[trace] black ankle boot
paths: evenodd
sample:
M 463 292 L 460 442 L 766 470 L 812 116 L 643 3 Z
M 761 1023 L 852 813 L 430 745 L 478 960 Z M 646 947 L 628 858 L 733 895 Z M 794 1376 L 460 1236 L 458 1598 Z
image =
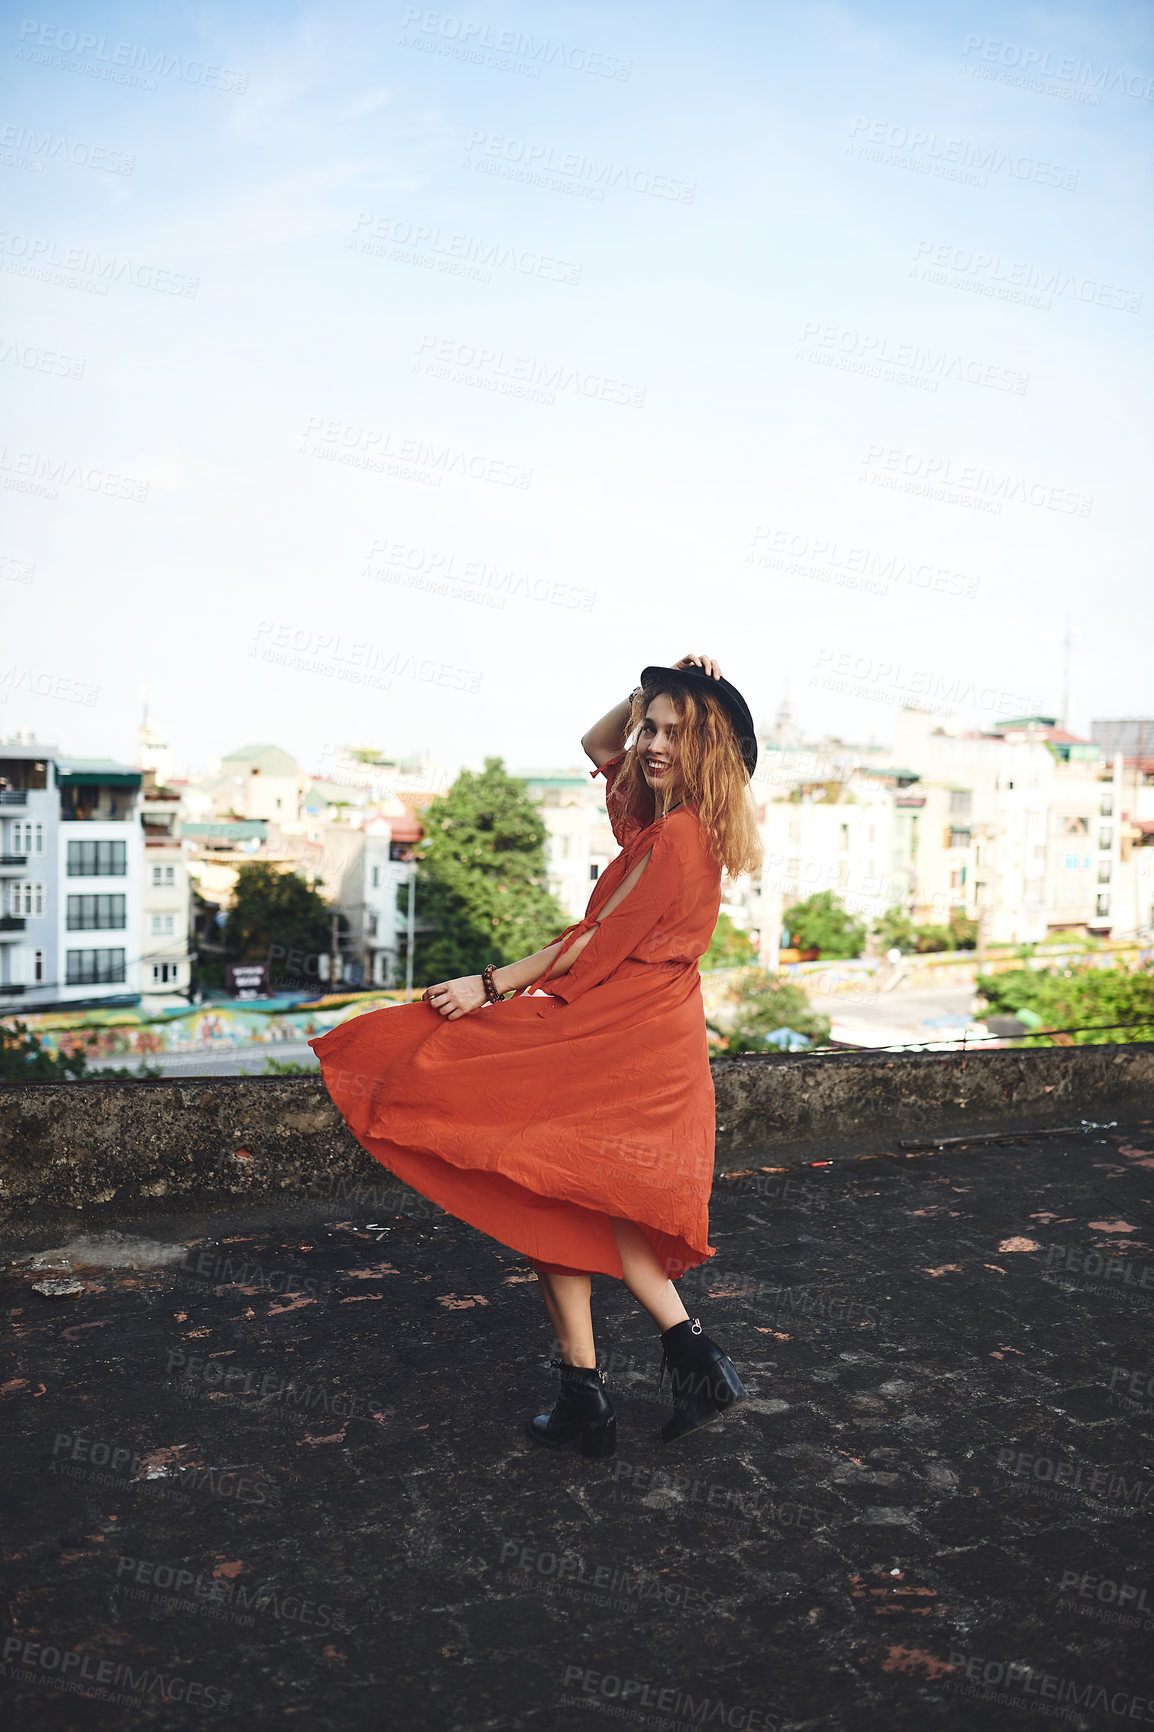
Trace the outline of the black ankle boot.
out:
M 561 1372 L 561 1394 L 551 1413 L 540 1415 L 526 1423 L 530 1436 L 543 1445 L 556 1448 L 579 1441 L 582 1454 L 593 1457 L 609 1457 L 616 1451 L 616 1422 L 613 1408 L 605 1389 L 601 1372 L 597 1369 L 569 1366 L 559 1359 L 552 1359 L 551 1364 Z
M 729 1358 L 702 1330 L 699 1319 L 693 1317 L 662 1333 L 663 1353 L 658 1389 L 667 1367 L 670 1371 L 675 1413 L 662 1429 L 662 1442 L 670 1443 L 720 1418 L 730 1407 L 747 1398 L 747 1392 Z

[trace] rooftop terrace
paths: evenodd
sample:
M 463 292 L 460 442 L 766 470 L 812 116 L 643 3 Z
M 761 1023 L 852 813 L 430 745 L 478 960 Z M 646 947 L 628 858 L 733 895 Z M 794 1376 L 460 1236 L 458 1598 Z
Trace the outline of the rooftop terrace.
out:
M 1154 1385 L 1148 1318 L 1154 1295 L 1154 1116 L 1127 1105 L 1119 1127 L 957 1146 L 914 1153 L 896 1114 L 888 1147 L 836 1147 L 817 1133 L 727 1159 L 711 1205 L 716 1259 L 682 1283 L 687 1302 L 738 1363 L 752 1400 L 719 1425 L 664 1448 L 652 1327 L 615 1282 L 594 1282 L 600 1344 L 619 1418 L 618 1455 L 604 1463 L 538 1451 L 522 1434 L 523 1417 L 552 1404 L 551 1339 L 530 1270 L 516 1254 L 442 1215 L 368 1162 L 376 1188 L 338 1204 L 263 1170 L 240 1196 L 184 1194 L 26 1211 L 6 1229 L 5 1286 L 13 1351 L 3 1388 L 10 1425 L 3 1498 L 12 1604 L 3 1695 L 18 1727 L 186 1727 L 209 1718 L 251 1727 L 588 1730 L 600 1716 L 671 1728 L 727 1726 L 754 1732 L 1013 1727 L 1054 1711 L 1073 1729 L 1149 1722 Z M 143 1101 L 183 1086 L 135 1084 Z M 59 1691 L 104 1688 L 113 1703 Z

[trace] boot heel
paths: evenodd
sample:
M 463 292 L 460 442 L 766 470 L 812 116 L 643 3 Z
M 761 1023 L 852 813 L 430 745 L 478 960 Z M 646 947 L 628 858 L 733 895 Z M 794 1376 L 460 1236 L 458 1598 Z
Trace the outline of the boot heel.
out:
M 748 1398 L 748 1393 L 728 1356 L 723 1354 L 715 1368 L 717 1379 L 715 1398 L 718 1407 L 723 1410 L 737 1402 Z
M 616 1418 L 612 1415 L 605 1419 L 585 1428 L 581 1435 L 581 1451 L 584 1456 L 595 1458 L 606 1458 L 612 1456 L 616 1449 Z

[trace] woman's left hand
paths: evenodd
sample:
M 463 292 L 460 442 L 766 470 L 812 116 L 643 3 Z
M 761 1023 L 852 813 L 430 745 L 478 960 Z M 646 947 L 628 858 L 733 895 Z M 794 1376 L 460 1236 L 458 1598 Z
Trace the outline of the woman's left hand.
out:
M 477 974 L 442 983 L 426 988 L 422 995 L 423 1001 L 429 1003 L 441 1015 L 449 1020 L 453 1020 L 477 1009 L 487 1002 L 482 976 Z

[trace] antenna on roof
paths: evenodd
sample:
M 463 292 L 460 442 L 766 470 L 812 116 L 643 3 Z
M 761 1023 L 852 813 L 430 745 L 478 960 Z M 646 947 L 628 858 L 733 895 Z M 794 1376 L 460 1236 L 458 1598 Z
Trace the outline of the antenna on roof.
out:
M 1061 721 L 1062 728 L 1066 733 L 1071 731 L 1071 712 L 1070 691 L 1072 637 L 1071 613 L 1067 609 L 1066 622 L 1066 633 L 1061 645 L 1063 652 L 1063 675 Z

